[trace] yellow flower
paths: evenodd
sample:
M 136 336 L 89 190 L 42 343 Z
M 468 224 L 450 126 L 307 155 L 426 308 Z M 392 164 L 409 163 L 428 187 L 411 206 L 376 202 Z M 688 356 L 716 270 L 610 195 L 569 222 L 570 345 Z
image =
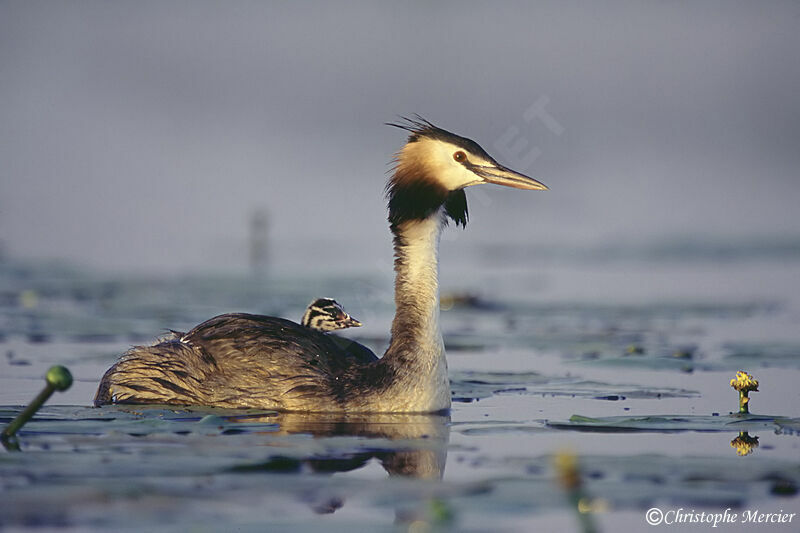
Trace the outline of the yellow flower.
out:
M 742 456 L 746 456 L 752 453 L 754 449 L 758 447 L 759 445 L 758 437 L 752 437 L 746 432 L 740 432 L 739 436 L 732 440 L 730 444 L 736 451 L 737 455 Z
M 758 381 L 751 375 L 744 371 L 738 371 L 735 379 L 731 379 L 730 386 L 739 392 L 739 414 L 749 414 L 749 392 L 758 391 Z
M 732 379 L 730 383 L 731 387 L 740 392 L 745 392 L 758 391 L 758 381 L 751 375 L 744 371 L 737 371 L 735 379 Z

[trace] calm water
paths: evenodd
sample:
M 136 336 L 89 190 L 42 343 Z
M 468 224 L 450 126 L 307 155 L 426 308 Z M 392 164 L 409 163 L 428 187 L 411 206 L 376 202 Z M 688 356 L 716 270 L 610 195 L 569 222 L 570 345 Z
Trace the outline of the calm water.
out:
M 454 399 L 450 417 L 389 415 L 345 418 L 278 414 L 270 412 L 89 406 L 102 372 L 131 344 L 149 342 L 168 328 L 185 329 L 215 314 L 237 310 L 299 318 L 305 305 L 316 296 L 334 296 L 366 326 L 346 333 L 377 350 L 384 350 L 393 309 L 390 274 L 379 270 L 327 276 L 275 271 L 261 278 L 224 276 L 147 279 L 89 273 L 52 264 L 0 263 L 0 417 L 6 423 L 40 390 L 45 369 L 56 363 L 68 366 L 77 380 L 72 389 L 56 396 L 20 434 L 21 453 L 0 452 L 0 524 L 11 529 L 48 528 L 186 531 L 389 530 L 530 531 L 539 528 L 580 531 L 580 520 L 553 457 L 568 452 L 578 462 L 584 506 L 602 531 L 647 530 L 646 510 L 736 513 L 738 530 L 747 511 L 800 513 L 800 282 L 800 254 L 794 246 L 752 247 L 681 247 L 577 253 L 553 249 L 539 256 L 515 249 L 470 250 L 462 257 L 442 256 L 443 321 Z M 751 395 L 751 417 L 736 417 L 737 397 L 728 382 L 742 368 L 760 380 L 760 391 Z M 788 524 L 746 524 L 765 531 L 798 531 L 800 518 Z M 709 524 L 678 524 L 669 530 L 701 531 Z

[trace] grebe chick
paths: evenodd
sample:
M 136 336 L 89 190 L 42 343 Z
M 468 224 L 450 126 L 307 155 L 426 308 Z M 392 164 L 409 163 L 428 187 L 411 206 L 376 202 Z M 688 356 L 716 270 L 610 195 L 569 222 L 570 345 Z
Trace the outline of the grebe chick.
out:
M 465 226 L 468 216 L 465 187 L 490 183 L 521 189 L 546 190 L 544 184 L 500 165 L 472 140 L 451 133 L 419 118 L 392 125 L 409 131 L 408 140 L 396 157 L 394 170 L 387 186 L 390 229 L 394 237 L 395 309 L 389 346 L 382 358 L 365 363 L 356 360 L 323 333 L 281 318 L 243 314 L 220 315 L 200 324 L 179 339 L 166 340 L 155 345 L 134 347 L 121 357 L 103 376 L 95 398 L 95 405 L 114 403 L 152 403 L 317 412 L 438 412 L 450 408 L 450 390 L 443 342 L 439 324 L 438 247 L 441 232 L 450 218 L 457 225 Z
M 329 298 L 320 298 L 310 304 L 301 320 L 301 325 L 326 333 L 351 327 L 361 327 L 362 323 L 352 318 L 337 301 Z M 328 338 L 334 342 L 340 349 L 346 352 L 347 358 L 362 364 L 366 364 L 378 360 L 377 356 L 367 347 L 349 338 L 329 333 Z
M 322 332 L 328 332 L 351 327 L 358 327 L 362 326 L 361 322 L 351 317 L 336 300 L 329 298 L 319 298 L 312 302 L 307 308 L 301 320 L 301 325 Z

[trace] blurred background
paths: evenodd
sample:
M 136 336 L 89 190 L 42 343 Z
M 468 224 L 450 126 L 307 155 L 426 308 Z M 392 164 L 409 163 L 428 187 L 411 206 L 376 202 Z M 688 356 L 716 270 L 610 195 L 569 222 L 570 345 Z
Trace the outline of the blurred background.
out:
M 383 191 L 390 159 L 406 137 L 383 123 L 416 112 L 444 128 L 474 139 L 502 163 L 548 183 L 551 192 L 530 193 L 486 187 L 469 189 L 471 223 L 466 232 L 447 232 L 442 253 L 530 259 L 579 254 L 597 258 L 619 254 L 688 252 L 726 256 L 800 253 L 800 149 L 800 30 L 800 5 L 795 2 L 614 2 L 594 3 L 336 2 L 0 2 L 0 241 L 4 256 L 29 260 L 56 259 L 97 270 L 144 273 L 239 272 L 265 267 L 278 271 L 390 271 L 391 251 Z
M 471 217 L 467 229 L 446 229 L 441 242 L 442 327 L 454 399 L 446 481 L 470 481 L 441 493 L 457 523 L 478 530 L 569 530 L 569 525 L 537 527 L 529 522 L 547 514 L 575 523 L 550 482 L 550 454 L 574 449 L 592 468 L 586 486 L 610 501 L 609 531 L 641 530 L 644 512 L 656 502 L 686 509 L 797 509 L 800 345 L 800 9 L 798 1 L 413 2 L 0 1 L 0 405 L 7 420 L 42 387 L 42 377 L 52 363 L 69 366 L 76 384 L 45 408 L 57 427 L 31 424 L 26 443 L 47 451 L 80 450 L 72 461 L 50 452 L 0 464 L 10 497 L 0 500 L 0 517 L 12 524 L 146 530 L 223 523 L 349 531 L 394 527 L 394 503 L 431 496 L 431 487 L 386 483 L 369 467 L 327 479 L 349 501 L 333 523 L 311 519 L 305 505 L 321 486 L 318 476 L 231 476 L 229 466 L 262 454 L 337 454 L 345 441 L 278 440 L 273 452 L 242 436 L 210 434 L 216 416 L 186 436 L 177 421 L 104 419 L 90 405 L 103 372 L 133 344 L 149 343 L 168 328 L 183 331 L 223 311 L 254 312 L 299 320 L 308 301 L 333 296 L 365 326 L 344 333 L 383 354 L 394 313 L 391 242 L 383 191 L 393 155 L 404 144 L 407 133 L 383 124 L 414 113 L 481 144 L 499 162 L 548 184 L 550 192 L 472 186 L 467 192 Z M 725 414 L 738 406 L 729 382 L 737 370 L 752 372 L 761 383 L 751 411 L 777 421 L 734 450 L 744 428 Z M 578 433 L 547 423 L 570 420 L 573 414 L 618 420 L 600 432 Z M 354 452 L 383 450 L 387 443 L 358 439 Z M 245 423 L 249 437 L 269 438 Z M 680 424 L 663 427 L 654 413 Z M 430 450 L 428 435 L 414 446 Z

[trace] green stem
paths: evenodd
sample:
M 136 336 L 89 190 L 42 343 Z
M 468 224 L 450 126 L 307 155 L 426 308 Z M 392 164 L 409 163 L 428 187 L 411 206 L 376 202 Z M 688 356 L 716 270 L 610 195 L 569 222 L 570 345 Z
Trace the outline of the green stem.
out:
M 56 390 L 64 391 L 70 388 L 73 380 L 72 376 L 68 369 L 59 365 L 50 368 L 46 375 L 46 386 L 20 414 L 6 426 L 0 435 L 0 440 L 7 449 L 19 450 L 19 446 L 16 440 L 15 435 L 34 415 Z
M 48 383 L 45 387 L 34 399 L 2 432 L 2 438 L 6 440 L 14 436 L 18 430 L 24 426 L 50 397 L 56 389 L 52 384 Z
M 5 436 L 0 437 L 0 442 L 7 451 L 21 451 L 17 438 L 15 437 L 6 438 Z
M 741 390 L 739 393 L 739 414 L 749 414 L 749 399 L 747 391 Z

